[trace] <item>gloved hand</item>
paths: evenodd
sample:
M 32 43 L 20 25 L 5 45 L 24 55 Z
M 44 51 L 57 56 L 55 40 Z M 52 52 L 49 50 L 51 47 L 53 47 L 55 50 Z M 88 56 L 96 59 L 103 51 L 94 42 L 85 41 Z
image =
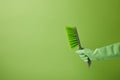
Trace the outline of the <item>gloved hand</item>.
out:
M 93 53 L 93 50 L 86 48 L 85 48 L 81 50 L 77 50 L 76 53 L 79 54 L 79 55 L 84 62 L 88 62 L 88 56 L 92 62 L 93 57 L 92 59 L 93 56 L 90 55 Z
M 82 50 L 77 50 L 76 53 L 80 55 L 79 56 L 84 60 L 82 61 L 86 62 L 88 61 L 88 56 L 91 61 L 96 60 L 101 60 L 110 59 L 116 57 L 120 57 L 120 43 L 116 43 L 111 45 L 110 45 L 100 48 L 98 48 L 94 50 L 88 49 L 86 48 Z

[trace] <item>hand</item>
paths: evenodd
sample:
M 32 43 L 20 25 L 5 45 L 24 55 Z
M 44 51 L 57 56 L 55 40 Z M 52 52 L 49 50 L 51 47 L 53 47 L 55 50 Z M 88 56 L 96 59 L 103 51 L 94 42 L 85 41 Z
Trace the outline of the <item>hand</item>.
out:
M 93 52 L 93 50 L 85 48 L 86 49 L 81 50 L 77 50 L 76 53 L 79 54 L 79 55 L 84 62 L 88 62 L 88 58 L 90 58 L 90 60 L 92 60 L 91 56 Z

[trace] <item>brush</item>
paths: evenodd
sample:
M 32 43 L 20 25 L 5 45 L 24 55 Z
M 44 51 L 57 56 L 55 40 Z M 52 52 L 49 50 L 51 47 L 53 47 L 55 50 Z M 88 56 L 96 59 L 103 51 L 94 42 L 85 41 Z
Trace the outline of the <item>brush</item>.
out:
M 80 50 L 84 49 L 81 45 L 79 37 L 78 32 L 76 27 L 72 27 L 66 26 L 66 31 L 68 36 L 68 40 L 71 48 L 73 48 L 77 46 L 79 47 L 79 51 Z M 88 67 L 90 67 L 91 63 L 90 59 L 88 57 Z M 86 54 L 86 56 L 87 56 L 87 55 Z

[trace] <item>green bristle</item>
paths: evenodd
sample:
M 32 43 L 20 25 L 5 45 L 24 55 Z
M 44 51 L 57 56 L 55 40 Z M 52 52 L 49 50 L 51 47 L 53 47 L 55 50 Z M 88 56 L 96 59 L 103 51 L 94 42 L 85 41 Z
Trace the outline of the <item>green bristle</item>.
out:
M 67 25 L 66 29 L 68 37 L 68 40 L 71 48 L 73 48 L 77 46 L 78 44 L 77 38 L 76 34 L 75 29 L 74 27 L 68 27 Z
M 77 43 L 72 43 L 69 45 L 73 46 L 77 45 Z

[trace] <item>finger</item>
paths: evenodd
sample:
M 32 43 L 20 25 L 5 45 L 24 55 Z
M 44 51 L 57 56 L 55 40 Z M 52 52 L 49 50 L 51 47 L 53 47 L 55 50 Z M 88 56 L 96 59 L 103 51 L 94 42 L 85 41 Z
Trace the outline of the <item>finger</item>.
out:
M 82 58 L 85 58 L 87 56 L 83 55 L 78 55 Z
M 82 55 L 86 55 L 84 53 L 80 51 L 76 51 L 77 54 Z
M 84 60 L 88 60 L 88 57 L 83 57 L 82 59 Z
M 84 62 L 88 62 L 88 58 L 87 60 L 84 60 Z
M 84 54 L 84 51 L 82 50 L 77 50 L 76 53 L 79 54 Z

